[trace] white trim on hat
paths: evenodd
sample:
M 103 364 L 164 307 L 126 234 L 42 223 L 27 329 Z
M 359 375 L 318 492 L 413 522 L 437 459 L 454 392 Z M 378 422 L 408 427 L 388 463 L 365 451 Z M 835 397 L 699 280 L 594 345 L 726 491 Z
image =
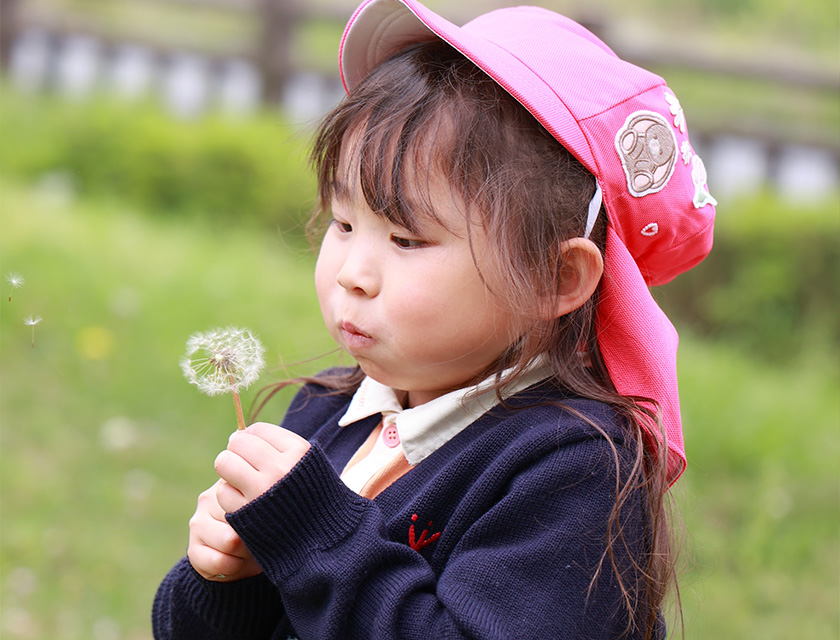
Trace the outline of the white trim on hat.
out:
M 596 179 L 596 190 L 588 206 L 587 221 L 583 238 L 588 239 L 593 229 L 602 205 L 603 199 L 602 191 L 600 185 Z

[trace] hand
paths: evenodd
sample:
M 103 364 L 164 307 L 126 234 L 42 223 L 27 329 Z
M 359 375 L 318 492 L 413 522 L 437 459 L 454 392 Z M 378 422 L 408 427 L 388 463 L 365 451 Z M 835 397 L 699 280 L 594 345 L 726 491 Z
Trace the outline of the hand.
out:
M 217 456 L 214 468 L 225 483 L 220 486 L 217 500 L 226 513 L 234 512 L 263 494 L 287 474 L 300 460 L 310 448 L 310 443 L 300 436 L 278 426 L 266 423 L 256 423 L 243 430 L 234 432 L 229 439 L 228 448 Z
M 217 495 L 220 488 L 225 484 L 223 480 L 219 481 L 199 496 L 196 512 L 190 520 L 190 528 L 189 545 L 187 555 L 194 569 L 204 578 L 213 581 L 233 581 L 257 575 L 262 571 L 237 534 L 225 519 L 225 512 L 219 504 Z

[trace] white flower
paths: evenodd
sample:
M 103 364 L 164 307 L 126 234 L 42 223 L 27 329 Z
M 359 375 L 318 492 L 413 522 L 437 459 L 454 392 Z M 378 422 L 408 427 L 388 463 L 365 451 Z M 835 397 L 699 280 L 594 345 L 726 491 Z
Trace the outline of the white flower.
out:
M 693 151 L 689 142 L 686 139 L 681 146 L 682 159 L 685 165 L 689 164 L 693 155 Z
M 700 208 L 709 204 L 715 206 L 718 204 L 716 200 L 710 193 L 706 184 L 707 180 L 707 172 L 704 164 L 701 158 L 695 155 L 692 159 L 692 178 L 695 188 L 695 193 L 693 201 L 695 208 Z
M 671 114 L 674 115 L 674 125 L 683 133 L 685 133 L 686 123 L 684 112 L 679 101 L 675 95 L 666 92 L 664 95 L 666 100 L 669 104 Z
M 204 393 L 211 396 L 231 392 L 237 394 L 240 389 L 245 389 L 258 379 L 260 372 L 265 364 L 263 357 L 265 349 L 250 330 L 230 327 L 223 329 L 219 328 L 206 332 L 193 334 L 186 342 L 187 351 L 180 364 L 186 379 Z

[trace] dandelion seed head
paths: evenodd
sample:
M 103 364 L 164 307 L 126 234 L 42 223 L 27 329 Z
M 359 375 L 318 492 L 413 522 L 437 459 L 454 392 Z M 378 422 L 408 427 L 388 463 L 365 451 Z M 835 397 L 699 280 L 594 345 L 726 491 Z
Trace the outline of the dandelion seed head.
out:
M 258 377 L 265 364 L 263 356 L 265 349 L 250 330 L 231 327 L 219 328 L 191 335 L 186 344 L 186 353 L 179 363 L 186 379 L 204 393 L 211 396 L 248 388 Z
M 25 279 L 19 274 L 12 272 L 5 275 L 5 280 L 14 288 L 19 288 L 25 284 Z
M 24 320 L 24 324 L 27 326 L 34 326 L 40 323 L 43 319 L 39 316 L 27 316 Z

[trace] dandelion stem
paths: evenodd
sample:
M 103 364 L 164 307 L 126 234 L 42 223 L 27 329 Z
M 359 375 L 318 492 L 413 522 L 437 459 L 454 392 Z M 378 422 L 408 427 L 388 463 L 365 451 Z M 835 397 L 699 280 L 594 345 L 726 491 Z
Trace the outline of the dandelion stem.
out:
M 233 396 L 237 419 L 237 430 L 245 430 L 245 425 L 242 407 L 240 397 L 237 390 L 234 376 L 231 373 L 230 377 L 232 396 Z

